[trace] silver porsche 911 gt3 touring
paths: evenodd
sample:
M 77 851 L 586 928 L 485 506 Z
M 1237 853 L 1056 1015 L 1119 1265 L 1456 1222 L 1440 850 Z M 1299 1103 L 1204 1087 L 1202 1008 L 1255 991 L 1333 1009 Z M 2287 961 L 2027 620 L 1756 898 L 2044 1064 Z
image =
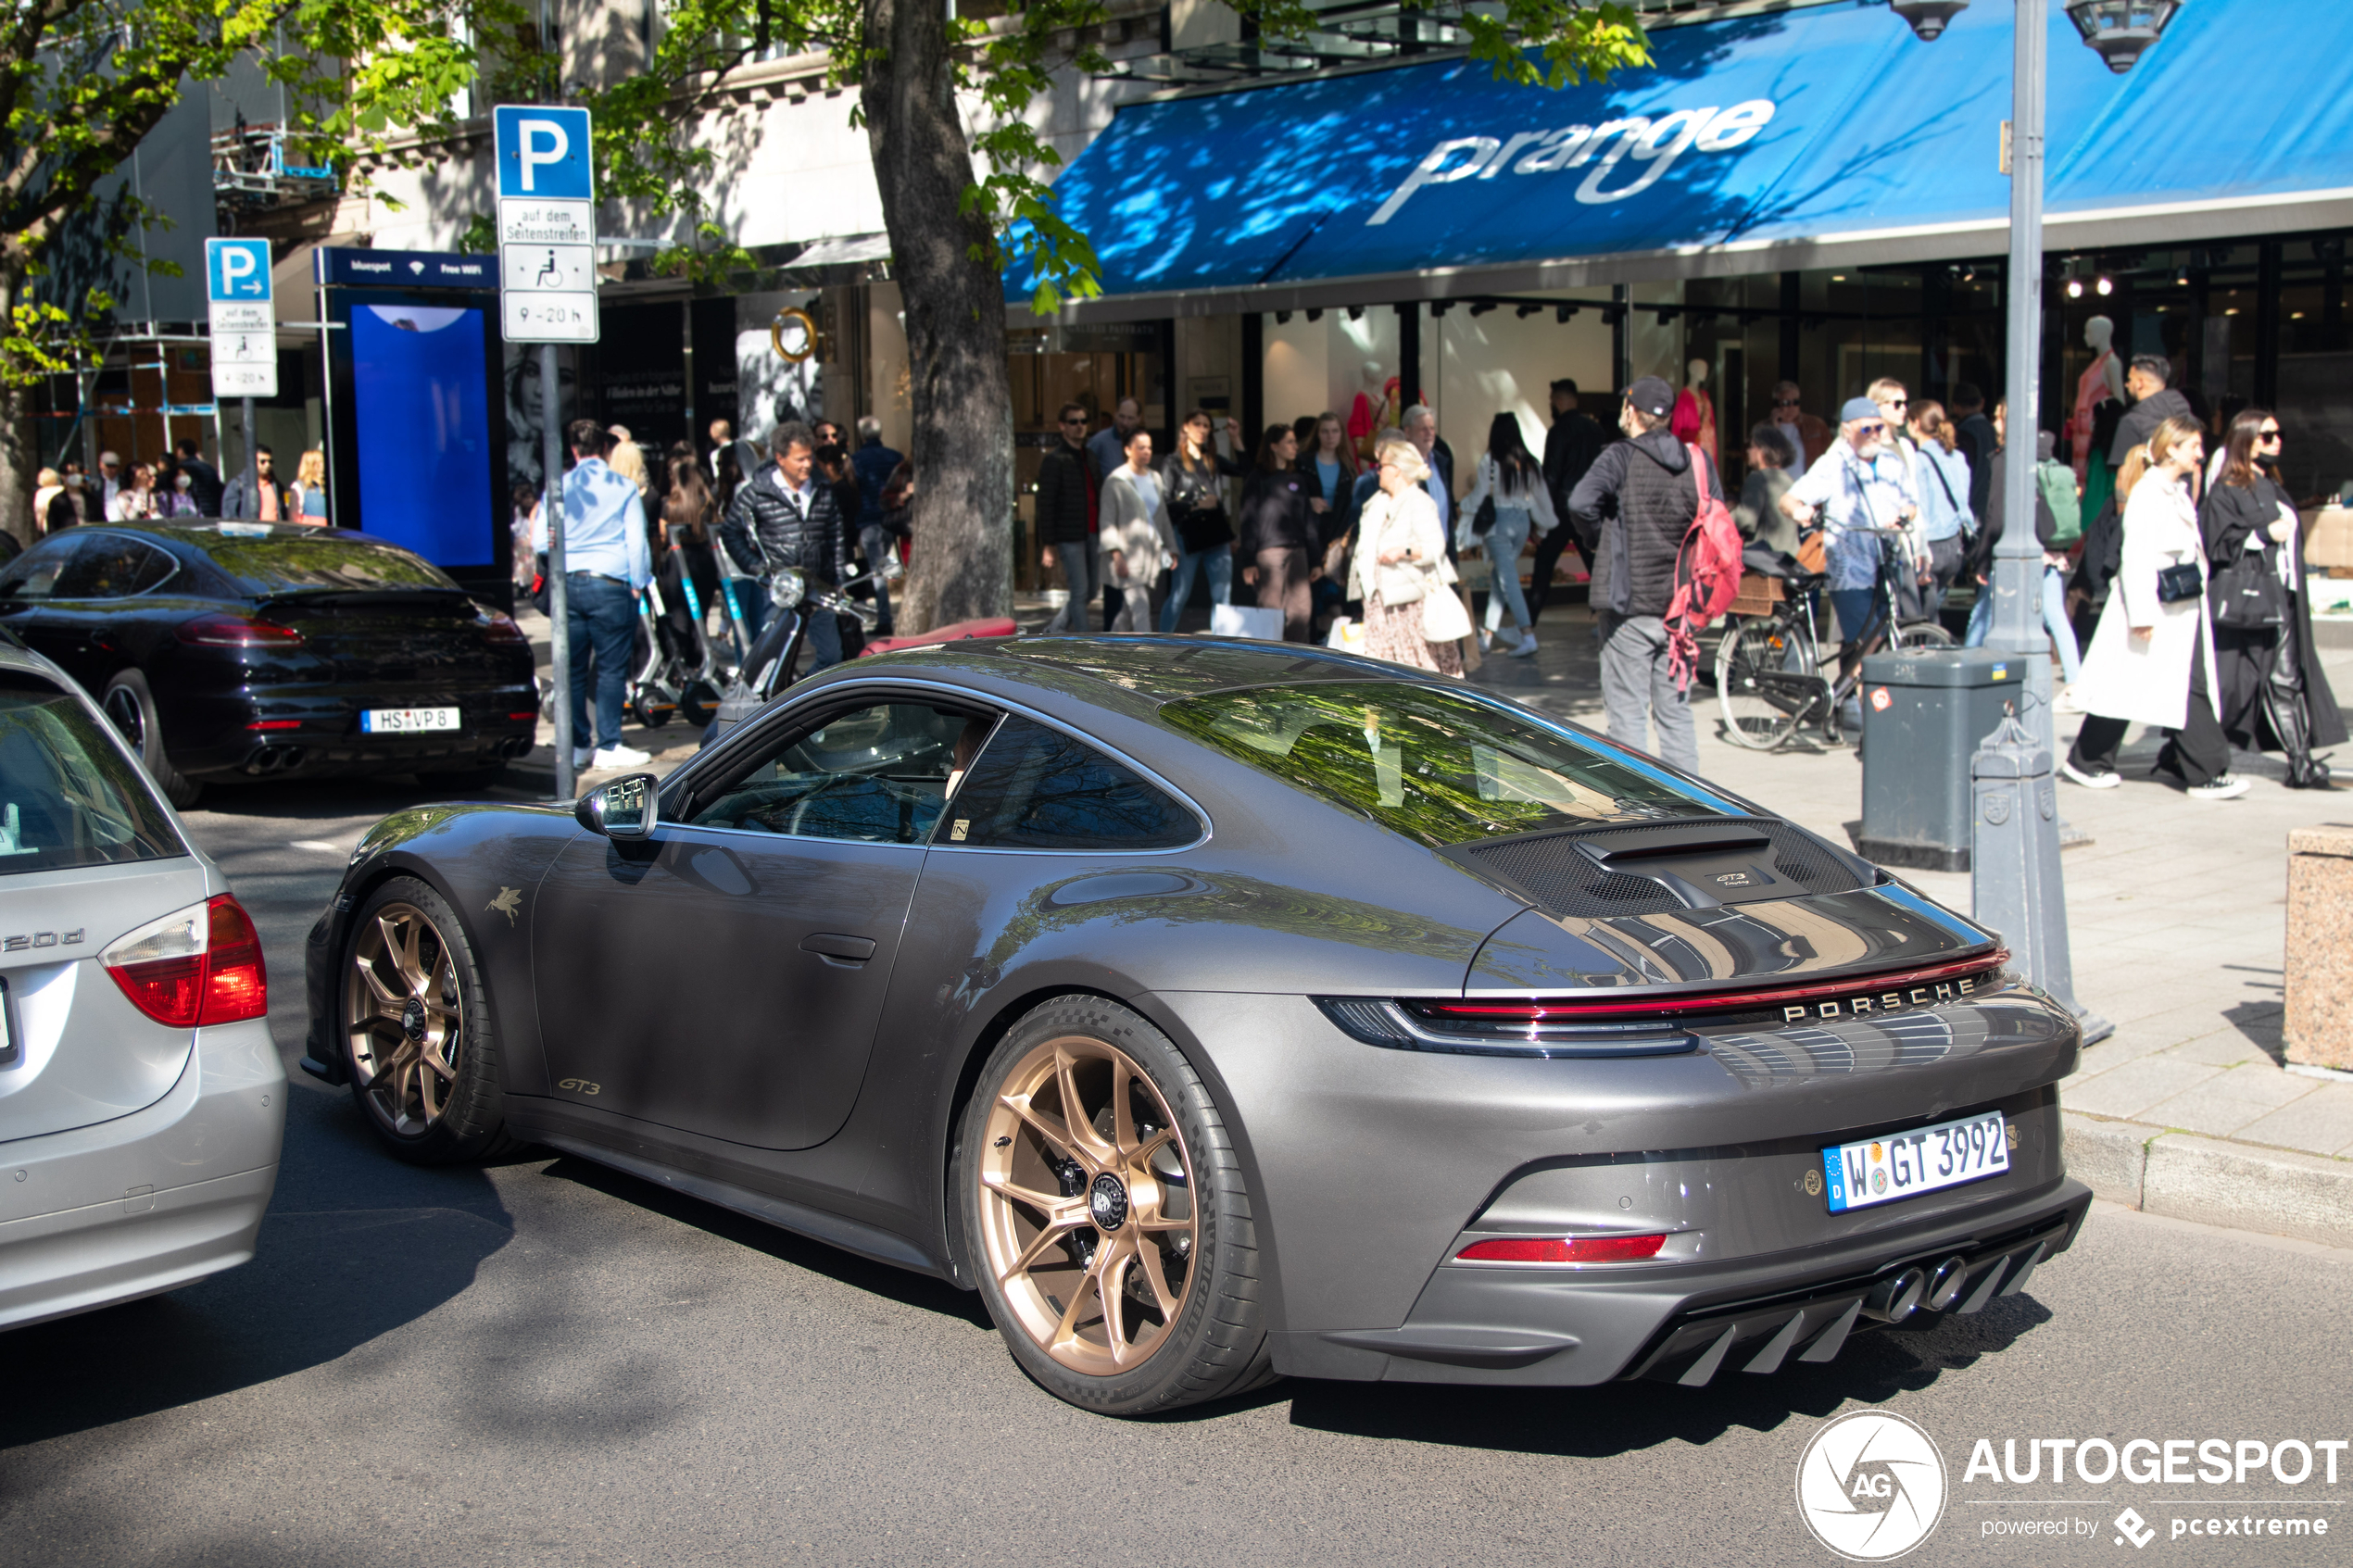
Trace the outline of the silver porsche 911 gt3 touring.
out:
M 1278 1374 L 1547 1386 L 1647 1377 L 1688 1385 L 1834 1358 L 1852 1334 L 1923 1314 L 1976 1312 L 2070 1243 L 2091 1195 L 2062 1170 L 2057 1088 L 2079 1049 L 2070 1014 L 2013 975 L 1996 937 L 1755 804 L 1474 687 L 1334 652 L 1202 638 L 1031 638 L 913 649 L 825 671 L 666 779 L 623 778 L 568 806 L 433 806 L 387 818 L 365 841 L 308 943 L 309 1072 L 342 1085 L 393 1155 L 435 1162 L 535 1143 L 640 1174 L 832 1244 L 980 1291 L 1019 1365 L 1060 1398 L 1111 1415 L 1156 1411 L 1242 1390 Z

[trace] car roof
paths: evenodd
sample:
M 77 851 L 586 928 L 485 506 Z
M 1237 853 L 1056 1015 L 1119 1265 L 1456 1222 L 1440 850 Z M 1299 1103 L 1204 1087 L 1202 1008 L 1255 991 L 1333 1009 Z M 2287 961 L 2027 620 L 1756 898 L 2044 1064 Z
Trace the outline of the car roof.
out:
M 1088 695 L 1108 698 L 1115 691 L 1151 707 L 1214 691 L 1264 685 L 1374 680 L 1391 683 L 1455 685 L 1434 673 L 1317 646 L 1239 638 L 1191 635 L 1110 635 L 969 639 L 871 656 L 835 668 L 839 674 L 914 673 L 928 665 L 938 673 L 977 676 L 1036 688 L 1072 689 L 1074 675 L 1096 690 Z

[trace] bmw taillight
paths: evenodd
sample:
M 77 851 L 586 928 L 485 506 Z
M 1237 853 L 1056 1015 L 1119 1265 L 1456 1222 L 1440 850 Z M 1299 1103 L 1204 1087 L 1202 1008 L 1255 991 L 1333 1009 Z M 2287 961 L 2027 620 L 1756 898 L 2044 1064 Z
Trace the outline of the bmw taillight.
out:
M 197 646 L 255 647 L 299 646 L 305 641 L 302 633 L 291 628 L 247 616 L 220 612 L 197 616 L 175 627 L 175 636 L 182 642 Z
M 1499 1237 L 1477 1242 L 1456 1253 L 1457 1261 L 1512 1263 L 1575 1263 L 1632 1261 L 1654 1258 L 1661 1251 L 1667 1237 L 1664 1233 L 1652 1235 L 1569 1237 Z
M 174 1028 L 232 1023 L 266 1015 L 268 1006 L 266 967 L 257 930 L 234 897 L 222 895 L 143 925 L 109 945 L 100 955 L 101 963 L 132 1004 L 152 1020 Z

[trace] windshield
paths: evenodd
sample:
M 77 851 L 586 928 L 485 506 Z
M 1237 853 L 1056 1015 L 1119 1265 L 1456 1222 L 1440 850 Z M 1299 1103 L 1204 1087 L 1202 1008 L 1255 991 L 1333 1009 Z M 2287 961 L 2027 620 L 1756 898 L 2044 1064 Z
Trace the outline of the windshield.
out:
M 244 593 L 257 596 L 305 591 L 462 590 L 440 571 L 411 552 L 384 542 L 345 533 L 301 527 L 223 524 L 218 533 L 195 533 L 194 539 L 218 567 L 237 583 Z
M 176 857 L 186 853 L 162 811 L 82 705 L 56 687 L 27 677 L 0 674 L 0 875 Z
M 1653 771 L 1504 710 L 1441 691 L 1399 684 L 1365 683 L 1232 690 L 1171 703 L 1159 709 L 1164 722 L 1295 785 L 1336 802 L 1431 847 L 1545 830 L 1730 814 L 1729 805 Z

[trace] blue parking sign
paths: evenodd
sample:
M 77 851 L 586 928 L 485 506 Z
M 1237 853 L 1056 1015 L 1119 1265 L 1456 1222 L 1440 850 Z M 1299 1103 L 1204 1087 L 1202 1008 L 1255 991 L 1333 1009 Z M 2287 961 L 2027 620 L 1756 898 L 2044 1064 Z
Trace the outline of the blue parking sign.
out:
M 590 155 L 590 114 L 584 108 L 537 106 L 499 106 L 493 110 L 498 194 L 501 198 L 593 200 L 593 178 Z
M 272 300 L 270 243 L 264 239 L 211 238 L 205 241 L 209 303 L 268 303 Z

